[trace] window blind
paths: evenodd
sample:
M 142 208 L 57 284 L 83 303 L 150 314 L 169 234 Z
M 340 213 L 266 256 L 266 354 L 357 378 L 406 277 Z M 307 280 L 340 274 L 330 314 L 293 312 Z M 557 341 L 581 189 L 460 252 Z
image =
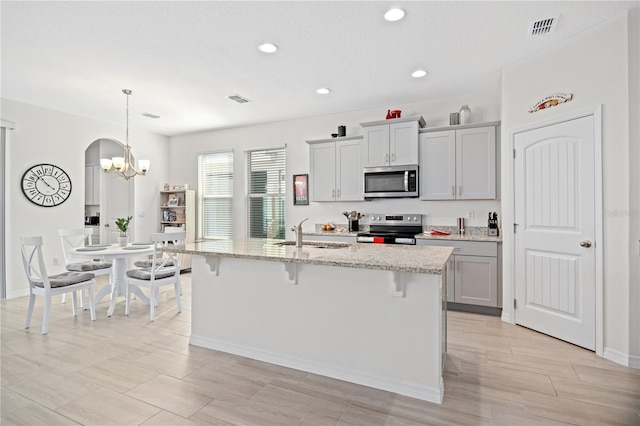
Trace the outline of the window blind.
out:
M 285 148 L 247 151 L 247 196 L 248 200 L 247 221 L 248 236 L 255 238 L 266 238 L 285 239 L 285 207 L 286 193 L 285 170 Z
M 205 239 L 210 238 L 233 238 L 233 151 L 220 152 L 198 155 L 199 196 L 198 203 L 198 222 L 199 238 Z

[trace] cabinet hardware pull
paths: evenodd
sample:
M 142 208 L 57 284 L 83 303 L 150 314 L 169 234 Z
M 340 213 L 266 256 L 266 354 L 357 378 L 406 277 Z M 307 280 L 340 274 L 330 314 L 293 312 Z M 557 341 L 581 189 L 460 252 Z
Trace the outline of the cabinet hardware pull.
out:
M 451 186 L 451 194 L 455 196 L 455 186 Z

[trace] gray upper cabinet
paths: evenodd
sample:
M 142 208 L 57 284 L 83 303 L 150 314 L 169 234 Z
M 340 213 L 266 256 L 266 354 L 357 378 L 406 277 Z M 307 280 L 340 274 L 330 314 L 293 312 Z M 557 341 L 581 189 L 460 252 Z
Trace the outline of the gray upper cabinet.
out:
M 420 162 L 420 177 L 421 199 L 428 200 L 498 199 L 498 183 L 497 156 L 498 151 L 496 123 L 490 123 L 473 127 L 468 126 L 464 128 L 422 131 L 419 138 Z
M 363 167 L 371 167 L 418 164 L 419 159 L 418 152 L 418 132 L 420 127 L 424 125 L 424 119 L 420 116 L 397 119 L 362 123 L 364 138 L 362 145 L 362 157 Z
M 310 171 L 309 192 L 311 201 L 363 201 L 363 182 L 361 160 L 361 136 L 353 136 L 326 140 L 308 141 L 310 158 Z

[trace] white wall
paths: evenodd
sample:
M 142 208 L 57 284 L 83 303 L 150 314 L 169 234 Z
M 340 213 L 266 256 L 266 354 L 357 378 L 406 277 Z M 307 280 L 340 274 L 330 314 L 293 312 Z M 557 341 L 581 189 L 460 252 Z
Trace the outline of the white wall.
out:
M 630 128 L 637 125 L 638 117 L 630 117 L 629 82 L 631 78 L 629 64 L 629 19 L 626 13 L 525 60 L 503 70 L 502 89 L 502 164 L 507 164 L 511 155 L 509 133 L 515 129 L 561 117 L 602 104 L 603 115 L 602 132 L 604 241 L 595 242 L 604 246 L 604 351 L 613 354 L 632 355 L 630 343 L 632 333 L 638 333 L 637 319 L 631 321 L 629 296 L 637 293 L 638 281 L 630 279 L 630 259 L 638 255 L 630 250 L 630 239 L 639 240 L 638 227 L 630 228 L 630 220 L 639 220 L 630 214 L 632 205 L 637 205 L 637 199 L 630 200 L 630 167 L 638 167 L 638 163 L 630 159 L 631 146 L 639 141 L 630 138 Z M 569 92 L 574 94 L 574 101 L 532 114 L 527 111 L 538 100 L 554 92 Z M 507 169 L 503 165 L 502 198 L 505 221 L 512 221 L 512 187 Z M 513 296 L 509 279 L 511 275 L 510 260 L 505 258 L 504 315 L 510 316 Z M 513 247 L 512 234 L 504 233 L 504 254 L 508 257 Z M 630 27 L 637 29 L 637 21 Z M 637 310 L 638 303 L 630 303 Z
M 27 284 L 20 257 L 19 240 L 20 235 L 42 235 L 44 239 L 44 252 L 49 273 L 63 272 L 63 266 L 53 266 L 53 256 L 62 256 L 61 245 L 57 233 L 59 228 L 84 227 L 84 180 L 85 150 L 95 140 L 105 138 L 116 140 L 124 140 L 124 129 L 122 125 L 102 122 L 9 100 L 1 99 L 2 118 L 16 123 L 7 147 L 6 191 L 5 195 L 7 207 L 6 234 L 7 297 L 11 298 L 26 294 Z M 139 158 L 150 158 L 151 168 L 146 177 L 135 177 L 135 214 L 136 226 L 134 239 L 148 239 L 150 234 L 159 230 L 159 190 L 164 182 L 168 180 L 168 138 L 131 128 L 131 143 L 134 154 Z M 21 190 L 21 178 L 26 169 L 38 163 L 49 163 L 57 165 L 66 171 L 72 180 L 72 192 L 70 198 L 59 206 L 48 208 L 39 207 L 27 200 Z M 140 218 L 138 212 L 143 212 L 145 216 Z
M 331 133 L 337 133 L 338 125 L 346 125 L 348 136 L 364 134 L 359 123 L 384 119 L 389 108 L 402 110 L 402 116 L 423 115 L 428 127 L 448 125 L 449 113 L 459 111 L 461 104 L 468 104 L 472 111 L 472 122 L 496 121 L 500 119 L 499 92 L 480 93 L 457 99 L 440 100 L 355 111 L 259 125 L 206 132 L 170 138 L 170 155 L 181 160 L 172 162 L 171 173 L 172 182 L 189 183 L 193 188 L 197 188 L 197 154 L 234 148 L 234 204 L 236 237 L 244 237 L 246 233 L 245 212 L 245 201 L 244 150 L 262 147 L 286 146 L 287 181 L 292 182 L 292 174 L 309 173 L 308 144 L 304 141 L 330 138 Z M 456 217 L 464 217 L 468 209 L 475 210 L 475 218 L 467 221 L 468 225 L 486 226 L 486 216 L 489 211 L 500 211 L 500 201 L 420 201 L 416 199 L 395 199 L 357 202 L 331 202 L 327 203 L 311 202 L 309 206 L 293 206 L 292 200 L 288 201 L 286 215 L 288 237 L 292 237 L 290 226 L 308 217 L 308 225 L 325 222 L 346 223 L 346 219 L 340 212 L 347 210 L 356 210 L 367 213 L 418 213 L 426 215 L 427 224 L 456 226 Z

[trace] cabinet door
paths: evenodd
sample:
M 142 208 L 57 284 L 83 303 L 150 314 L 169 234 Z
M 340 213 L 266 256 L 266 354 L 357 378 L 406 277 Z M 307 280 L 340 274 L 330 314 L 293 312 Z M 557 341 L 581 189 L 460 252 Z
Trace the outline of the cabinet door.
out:
M 455 302 L 455 256 L 452 256 L 447 264 L 447 302 Z
M 494 307 L 498 306 L 497 295 L 498 297 L 497 266 L 497 260 L 495 257 L 473 256 L 467 256 L 455 255 L 455 302 L 462 303 Z
M 389 165 L 409 165 L 418 164 L 418 121 L 411 121 L 413 122 L 395 123 L 389 125 Z
M 315 201 L 335 201 L 336 175 L 336 150 L 334 142 L 329 142 L 310 145 L 310 200 Z
M 85 198 L 84 205 L 94 205 L 94 191 L 93 186 L 94 188 L 94 184 L 93 167 L 91 166 L 85 166 Z
M 364 134 L 364 140 L 362 146 L 363 155 L 362 156 L 363 167 L 373 167 L 389 165 L 389 125 L 384 125 L 372 126 L 363 128 Z
M 456 131 L 456 171 L 457 199 L 496 199 L 496 140 L 495 127 L 481 127 Z
M 438 200 L 455 199 L 456 185 L 456 171 L 456 148 L 455 131 L 444 131 L 420 134 L 420 185 L 421 199 L 430 200 Z
M 85 168 L 85 205 L 100 205 L 100 200 L 99 196 L 100 194 L 99 188 L 100 180 L 100 167 L 96 165 L 86 165 Z
M 354 140 L 352 141 L 346 141 L 336 142 L 336 199 L 340 201 L 360 201 L 364 199 L 363 192 L 363 176 L 361 162 L 361 140 Z

